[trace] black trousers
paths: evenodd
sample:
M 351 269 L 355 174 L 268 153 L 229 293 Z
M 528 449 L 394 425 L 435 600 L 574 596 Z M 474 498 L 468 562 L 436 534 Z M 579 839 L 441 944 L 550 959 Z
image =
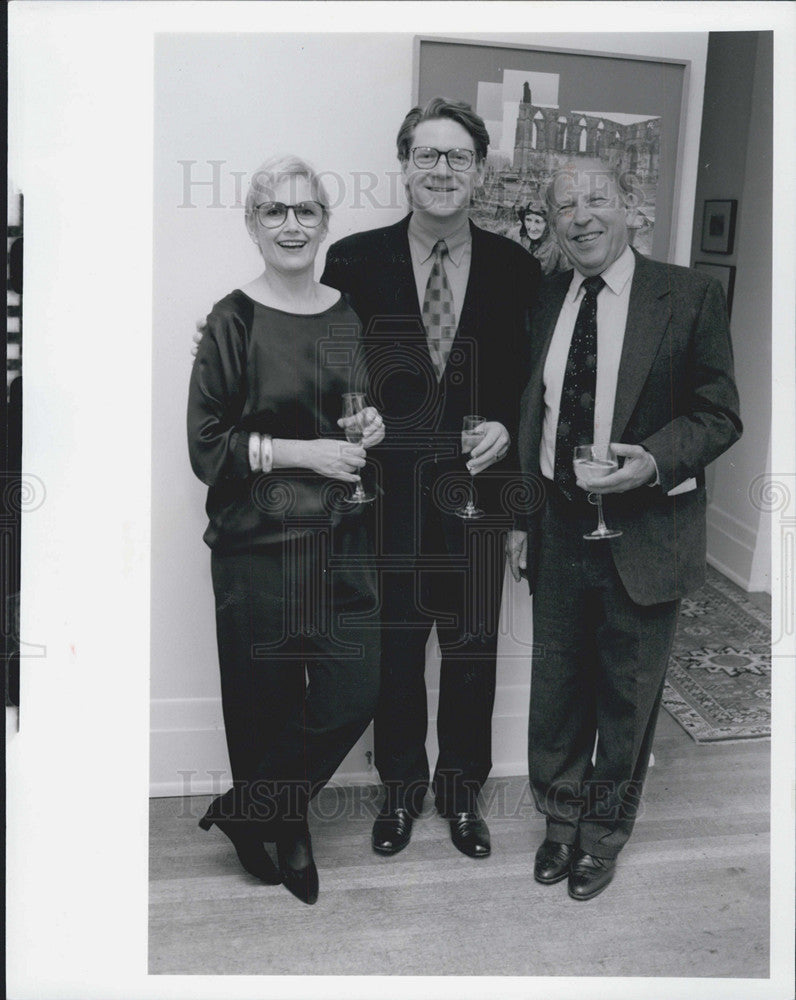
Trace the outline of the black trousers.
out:
M 581 536 L 596 527 L 596 508 L 557 499 L 551 487 L 543 516 L 539 570 L 533 601 L 534 642 L 529 723 L 529 774 L 536 805 L 547 818 L 547 836 L 560 843 L 579 843 L 582 850 L 599 857 L 614 858 L 627 841 L 634 825 L 650 755 L 665 675 L 675 631 L 679 600 L 645 607 L 634 603 L 628 596 L 612 560 L 609 541 L 587 541 Z M 597 736 L 596 759 L 591 762 Z
M 364 525 L 334 532 L 326 530 L 300 532 L 266 548 L 242 554 L 212 554 L 212 574 L 215 597 L 223 714 L 234 785 L 225 798 L 224 814 L 247 819 L 305 818 L 308 802 L 330 778 L 371 720 L 378 696 L 379 628 L 364 620 L 373 614 L 375 599 L 374 571 L 363 563 Z
M 433 781 L 437 809 L 444 817 L 474 808 L 475 800 L 491 768 L 491 725 L 495 691 L 495 666 L 502 583 L 505 563 L 503 525 L 491 526 L 485 521 L 444 525 L 443 518 L 451 518 L 429 500 L 423 512 L 417 552 L 398 568 L 383 567 L 380 574 L 382 626 L 381 690 L 375 721 L 375 762 L 391 803 L 419 814 L 429 782 L 429 766 L 425 746 L 428 725 L 427 694 L 425 680 L 426 643 L 435 621 L 441 654 L 440 688 L 437 727 L 439 750 Z

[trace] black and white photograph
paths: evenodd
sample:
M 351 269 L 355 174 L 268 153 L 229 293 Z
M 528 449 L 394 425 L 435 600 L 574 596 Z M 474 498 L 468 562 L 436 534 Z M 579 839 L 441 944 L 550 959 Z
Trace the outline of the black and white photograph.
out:
M 10 39 L 7 420 L 4 504 L 11 572 L 5 575 L 8 983 L 12 997 L 531 997 L 791 997 L 794 905 L 793 765 L 796 508 L 793 275 L 792 192 L 772 182 L 794 158 L 778 138 L 793 124 L 793 72 L 780 59 L 796 37 L 794 12 L 779 4 L 493 4 L 491 12 L 466 4 L 21 4 L 12 10 Z
M 733 252 L 735 226 L 738 201 L 730 198 L 730 200 L 705 200 L 701 246 L 701 251 L 727 255 Z

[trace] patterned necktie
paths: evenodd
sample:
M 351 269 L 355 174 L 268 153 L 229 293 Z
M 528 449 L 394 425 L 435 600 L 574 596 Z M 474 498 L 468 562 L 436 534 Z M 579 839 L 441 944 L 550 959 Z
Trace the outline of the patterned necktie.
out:
M 429 277 L 425 292 L 422 315 L 427 335 L 427 341 L 431 359 L 434 365 L 438 382 L 442 379 L 456 330 L 456 323 L 453 297 L 444 268 L 443 258 L 448 252 L 445 240 L 438 240 L 433 249 L 435 259 Z
M 597 363 L 597 297 L 605 282 L 600 275 L 586 278 L 582 284 L 585 291 L 576 320 L 568 355 L 562 388 L 555 452 L 554 480 L 568 500 L 573 500 L 583 492 L 577 488 L 573 467 L 573 452 L 576 445 L 589 444 L 593 442 Z

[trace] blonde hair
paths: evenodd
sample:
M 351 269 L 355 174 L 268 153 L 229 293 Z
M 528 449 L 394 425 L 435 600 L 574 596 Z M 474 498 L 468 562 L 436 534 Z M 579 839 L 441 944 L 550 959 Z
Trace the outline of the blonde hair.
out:
M 292 154 L 269 157 L 259 166 L 251 178 L 245 201 L 245 225 L 251 235 L 254 231 L 254 222 L 256 206 L 268 199 L 279 182 L 287 177 L 303 177 L 308 181 L 314 199 L 324 206 L 327 219 L 329 214 L 329 197 L 323 182 L 312 166 L 306 161 Z

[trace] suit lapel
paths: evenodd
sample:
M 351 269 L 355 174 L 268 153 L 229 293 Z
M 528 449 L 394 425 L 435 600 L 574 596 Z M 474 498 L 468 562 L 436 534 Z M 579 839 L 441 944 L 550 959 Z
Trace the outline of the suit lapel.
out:
M 539 300 L 533 325 L 531 352 L 531 379 L 542 385 L 544 364 L 563 303 L 572 279 L 572 271 L 568 271 L 548 279 L 543 287 L 544 291 Z
M 538 473 L 540 445 L 544 412 L 544 368 L 549 348 L 561 308 L 572 277 L 572 271 L 546 278 L 543 282 L 538 302 L 534 311 L 529 379 L 522 399 L 519 444 L 523 471 L 532 474 Z
M 652 267 L 649 261 L 635 253 L 636 263 L 630 293 L 627 319 L 618 376 L 611 436 L 611 440 L 620 441 L 637 403 L 671 316 L 668 285 L 665 270 Z
M 378 262 L 377 279 L 379 290 L 377 301 L 391 303 L 392 314 L 398 316 L 421 316 L 421 307 L 418 298 L 408 238 L 409 215 L 386 231 L 384 246 Z
M 470 221 L 471 245 L 471 256 L 469 273 L 461 312 L 457 324 L 457 336 L 461 331 L 462 337 L 466 334 L 473 336 L 477 334 L 480 326 L 476 317 L 476 303 L 483 300 L 480 287 L 485 278 L 484 272 L 488 265 L 488 260 L 482 259 L 483 249 L 481 237 L 481 230 Z

